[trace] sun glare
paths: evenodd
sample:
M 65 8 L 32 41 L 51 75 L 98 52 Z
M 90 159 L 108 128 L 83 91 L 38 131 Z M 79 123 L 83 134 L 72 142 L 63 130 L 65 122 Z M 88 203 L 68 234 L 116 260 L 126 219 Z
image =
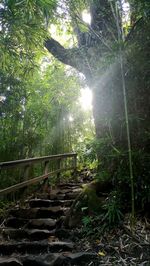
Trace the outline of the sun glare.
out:
M 130 6 L 128 2 L 125 2 L 125 0 L 122 1 L 123 13 L 123 22 L 125 23 L 126 22 L 127 23 L 130 19 Z
M 0 96 L 0 102 L 2 102 L 3 103 L 6 99 L 6 97 L 1 95 Z
M 86 89 L 81 89 L 81 96 L 79 100 L 81 105 L 83 109 L 83 110 L 87 111 L 92 109 L 92 93 L 90 89 L 88 88 L 84 88 Z
M 90 13 L 86 10 L 83 10 L 82 14 L 82 18 L 85 23 L 90 24 L 91 24 L 91 17 Z
M 71 115 L 69 115 L 69 122 L 73 122 L 74 120 L 73 116 Z

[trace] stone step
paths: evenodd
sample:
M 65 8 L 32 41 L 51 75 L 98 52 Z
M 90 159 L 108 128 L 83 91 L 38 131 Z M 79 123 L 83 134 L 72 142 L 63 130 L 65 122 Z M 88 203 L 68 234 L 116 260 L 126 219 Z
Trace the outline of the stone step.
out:
M 67 192 L 63 193 L 60 191 L 55 192 L 57 191 L 55 191 L 51 192 L 49 196 L 49 199 L 54 200 L 72 200 L 76 198 L 82 190 L 83 189 L 78 189 L 71 191 L 72 190 L 67 190 L 65 191 Z
M 81 188 L 83 184 L 84 183 L 77 183 L 79 184 L 72 183 L 69 183 L 65 184 L 58 184 L 57 187 L 63 189 L 72 189 L 70 190 Z
M 73 201 L 74 200 L 48 200 L 44 199 L 46 200 L 42 199 L 31 199 L 28 203 L 31 208 L 42 207 L 60 206 L 68 207 L 71 206 L 71 205 Z
M 36 208 L 21 208 L 11 209 L 9 213 L 11 215 L 14 217 L 26 219 L 27 216 L 29 219 L 44 218 L 57 218 L 61 216 L 65 215 L 68 210 L 68 208 L 63 208 L 60 206 L 53 206 L 55 207 L 51 207 L 45 208 L 46 207 Z
M 46 229 L 50 230 L 55 228 L 57 221 L 56 219 L 46 218 L 37 219 L 33 219 L 27 220 L 29 219 L 24 219 L 13 217 L 8 217 L 4 222 L 4 226 L 7 227 L 11 228 L 15 228 L 20 229 L 18 228 L 23 228 L 36 229 L 34 228 L 41 229 Z
M 49 266 L 60 266 L 58 265 L 67 266 L 88 265 L 95 260 L 96 254 L 85 252 L 71 253 L 76 250 L 74 246 L 75 233 L 62 227 L 66 215 L 73 201 L 79 194 L 82 190 L 82 184 L 68 183 L 70 184 L 59 184 L 56 189 L 51 190 L 47 193 L 36 195 L 36 198 L 30 197 L 25 203 L 24 207 L 17 206 L 9 211 L 9 215 L 0 228 L 0 233 L 1 237 L 0 242 L 0 266 Z
M 56 234 L 54 230 L 51 231 L 47 230 L 31 229 L 33 230 L 21 229 L 13 229 L 5 228 L 3 229 L 2 230 L 2 235 L 5 240 L 9 240 L 12 239 L 16 240 L 27 239 L 35 241 L 46 239 L 52 235 Z
M 44 199 L 55 200 L 70 200 L 75 199 L 82 190 L 83 189 L 79 188 L 74 190 L 69 189 L 63 190 L 61 191 L 60 189 L 56 191 L 55 189 L 53 192 L 53 190 L 48 193 L 38 193 L 34 196 L 37 198 L 43 199 L 44 201 Z M 65 194 L 64 192 L 65 190 Z
M 17 240 L 26 239 L 34 241 L 42 240 L 51 238 L 54 240 L 59 238 L 59 240 L 66 239 L 67 239 L 71 236 L 71 232 L 66 229 L 61 228 L 59 229 L 48 230 L 44 229 L 43 230 L 37 229 L 18 229 L 6 228 L 2 228 L 0 231 L 2 235 L 3 239 L 8 240 L 12 240 L 10 239 Z
M 83 189 L 79 187 L 75 188 L 67 188 L 59 187 L 61 188 L 58 187 L 50 192 L 58 194 L 64 194 L 72 192 L 79 192 Z
M 74 243 L 72 242 L 59 241 L 51 242 L 47 240 L 43 240 L 41 241 L 36 241 L 28 242 L 30 241 L 11 242 L 6 242 L 0 243 L 0 256 L 5 255 L 10 256 L 10 255 L 15 253 L 24 254 L 34 254 L 58 252 L 63 252 L 72 251 L 74 246 Z
M 76 198 L 80 193 L 82 190 L 74 190 L 76 191 L 66 193 L 64 199 L 72 200 Z
M 95 261 L 95 263 L 96 263 L 97 258 L 97 254 L 96 253 L 84 252 L 73 253 L 69 252 L 66 252 L 62 253 L 51 253 L 44 255 L 32 255 L 34 256 L 29 255 L 19 256 L 16 254 L 15 256 L 11 257 L 4 257 L 0 258 L 0 266 L 48 266 L 60 266 L 79 265 L 86 266 L 90 265 L 90 263 Z M 91 264 L 94 265 L 99 265 L 99 264 Z
M 55 228 L 56 226 L 57 221 L 56 219 L 52 219 L 48 218 L 46 219 L 42 218 L 44 219 L 33 219 L 29 220 L 28 224 L 27 222 L 26 228 L 33 229 L 37 228 L 38 229 L 46 229 L 50 230 Z
M 12 258 L 8 257 L 3 257 L 5 258 L 1 257 L 0 258 L 0 266 L 23 266 L 23 263 L 20 261 L 21 260 L 14 257 L 10 257 Z
M 52 193 L 54 194 L 49 194 L 48 199 L 53 200 L 65 200 L 66 198 L 65 199 L 66 194 L 56 194 Z
M 7 227 L 5 226 L 9 227 L 16 228 L 21 228 L 25 226 L 28 222 L 28 219 L 25 219 L 13 217 L 8 217 L 4 222 L 4 226 Z

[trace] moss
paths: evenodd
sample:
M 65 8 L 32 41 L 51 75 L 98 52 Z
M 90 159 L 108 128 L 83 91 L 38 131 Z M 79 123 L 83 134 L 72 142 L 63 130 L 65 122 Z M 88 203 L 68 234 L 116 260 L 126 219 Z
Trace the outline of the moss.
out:
M 87 197 L 87 205 L 90 213 L 91 212 L 98 212 L 101 208 L 101 203 L 102 205 L 101 198 L 98 197 L 97 194 L 96 190 L 94 186 L 86 186 L 84 189 L 84 193 Z

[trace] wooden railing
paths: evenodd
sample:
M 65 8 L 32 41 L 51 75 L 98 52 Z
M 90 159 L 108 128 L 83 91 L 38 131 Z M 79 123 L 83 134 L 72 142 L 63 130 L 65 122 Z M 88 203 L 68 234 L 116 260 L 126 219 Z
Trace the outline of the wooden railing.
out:
M 58 180 L 60 177 L 60 173 L 64 171 L 71 170 L 76 171 L 77 163 L 77 154 L 75 153 L 65 153 L 67 154 L 62 154 L 46 156 L 20 160 L 15 161 L 1 162 L 0 165 L 0 171 L 7 170 L 7 169 L 16 168 L 20 167 L 24 169 L 23 171 L 24 173 L 23 175 L 25 180 L 24 181 L 8 187 L 0 190 L 0 195 L 9 194 L 7 193 L 13 192 L 21 188 L 29 186 L 29 185 L 37 183 L 43 180 L 49 179 L 47 178 L 52 175 L 57 174 L 57 175 Z M 39 176 L 32 178 L 29 175 L 29 171 L 31 167 L 35 164 L 39 164 L 37 163 L 42 163 L 43 165 L 43 174 Z M 50 162 L 53 162 L 51 161 L 55 161 L 58 168 L 52 171 L 49 171 L 50 166 Z M 63 162 L 69 158 L 72 158 L 71 162 L 69 162 L 69 166 L 65 164 L 65 167 L 62 162 Z

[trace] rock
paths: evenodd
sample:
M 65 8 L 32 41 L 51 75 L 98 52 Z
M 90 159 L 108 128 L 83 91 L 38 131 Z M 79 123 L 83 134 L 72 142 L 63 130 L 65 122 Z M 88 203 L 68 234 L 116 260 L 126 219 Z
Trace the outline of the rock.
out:
M 62 266 L 79 265 L 85 266 L 87 262 L 89 266 L 89 264 L 90 262 L 97 259 L 97 255 L 94 253 L 83 252 L 77 253 L 73 253 L 67 252 L 65 253 L 59 254 L 55 254 L 55 256 L 53 257 L 53 262 L 51 256 L 51 255 L 46 256 L 44 261 L 47 263 L 46 266 Z M 55 257 L 55 260 L 54 258 Z
M 43 230 L 45 229 L 41 230 L 37 229 L 31 229 L 33 230 L 29 230 L 27 231 L 28 237 L 28 238 L 34 241 L 35 241 L 46 239 L 50 236 L 55 234 L 55 230 L 50 231 L 48 230 Z
M 29 256 L 23 259 L 23 266 L 48 266 L 47 263 L 46 263 L 44 258 L 41 257 L 43 256 L 38 257 L 32 256 L 33 257 Z M 53 254 L 51 257 L 51 258 L 53 262 Z
M 96 260 L 97 256 L 95 253 L 82 252 L 78 253 L 71 253 L 69 250 L 68 252 L 58 253 L 51 253 L 44 255 L 25 255 L 21 256 L 16 255 L 16 258 L 1 258 L 0 261 L 0 266 L 12 266 L 10 265 L 17 266 L 64 266 L 77 265 L 81 265 L 85 266 L 88 261 L 88 263 L 91 261 Z
M 59 241 L 57 242 L 49 243 L 49 250 L 52 252 L 56 252 L 60 251 L 58 252 L 66 251 L 70 251 L 72 250 L 74 246 L 73 242 L 65 242 Z
M 45 208 L 46 207 L 38 208 L 24 208 L 12 209 L 10 212 L 11 215 L 21 218 L 25 218 L 28 217 L 29 219 L 42 218 L 55 218 L 64 215 L 64 213 L 66 210 L 66 208 L 62 208 L 61 206 L 55 206 L 57 207 L 53 207 Z
M 50 207 L 51 205 L 51 200 L 41 199 L 32 199 L 29 201 L 29 205 L 31 208 L 44 207 Z
M 28 237 L 28 234 L 25 230 L 21 229 L 3 228 L 5 229 L 2 229 L 2 234 L 3 238 L 9 240 L 9 239 L 13 239 L 18 240 L 23 238 L 23 239 Z
M 70 217 L 68 224 L 64 225 L 69 228 L 74 228 L 82 226 L 81 225 L 82 220 L 82 216 L 79 214 L 75 214 L 77 215 L 71 216 Z
M 54 252 L 69 251 L 73 249 L 74 245 L 72 242 L 61 242 L 63 241 L 50 242 L 46 240 L 42 240 L 44 241 L 36 241 L 28 242 L 30 241 L 25 241 L 14 243 L 7 242 L 3 243 L 0 243 L 0 251 L 2 255 L 10 255 L 15 252 L 18 253 L 22 254 L 27 253 L 32 254 L 36 254 L 50 252 Z
M 63 189 L 59 190 L 60 189 L 56 189 L 52 191 L 51 192 L 49 198 L 52 200 L 56 199 L 59 200 L 70 199 L 68 200 L 73 199 L 83 190 L 81 188 L 71 189 L 73 188 L 69 189 L 71 188 L 67 189 Z
M 56 229 L 55 232 L 55 236 L 59 238 L 59 239 L 63 239 L 61 238 L 65 239 L 69 239 L 71 236 L 71 231 L 66 229 L 60 228 L 61 229 Z
M 29 218 L 33 218 L 35 217 L 38 210 L 39 209 L 34 208 L 36 209 L 24 208 L 14 208 L 16 209 L 11 209 L 9 213 L 11 215 L 17 218 L 26 219 L 27 217 Z
M 58 188 L 69 189 L 71 190 L 76 189 L 82 187 L 83 183 L 67 183 L 65 184 L 60 184 L 59 183 Z
M 49 200 L 37 199 L 33 199 L 29 201 L 29 205 L 31 208 L 42 207 L 58 206 L 69 206 L 71 205 L 73 201 L 71 200 Z
M 65 198 L 63 199 L 70 199 L 68 200 L 73 199 L 75 199 L 79 194 L 82 190 L 83 189 L 79 189 L 71 192 L 69 192 L 65 194 Z
M 54 190 L 50 190 L 48 194 L 39 194 L 39 198 L 31 199 L 31 198 L 25 201 L 25 207 L 19 207 L 19 204 L 8 213 L 14 217 L 10 217 L 2 223 L 5 227 L 0 229 L 1 230 L 0 253 L 1 256 L 11 256 L 9 257 L 1 257 L 0 262 L 0 266 L 21 266 L 70 266 L 85 265 L 95 259 L 96 255 L 92 253 L 81 252 L 77 253 L 72 253 L 74 248 L 74 243 L 70 241 L 75 236 L 71 231 L 64 228 L 66 215 L 68 212 L 69 223 L 76 224 L 78 223 L 78 217 L 71 215 L 68 211 L 77 195 L 81 195 L 81 184 L 77 185 L 72 183 L 68 184 L 62 184 L 57 186 Z M 3 242 L 5 238 L 7 241 Z
M 57 203 L 61 206 L 68 207 L 70 207 L 72 205 L 73 201 L 74 200 L 62 200 Z M 56 204 L 57 204 L 56 200 L 55 203 Z M 53 204 L 53 206 L 54 206 L 54 205 Z
M 64 215 L 67 210 L 67 208 L 63 208 L 59 206 L 55 206 L 57 207 L 42 208 L 41 208 L 38 210 L 36 218 L 57 218 L 63 215 Z
M 69 266 L 70 264 L 68 258 L 63 256 L 64 255 L 59 255 L 52 264 L 50 264 L 48 265 L 55 266 Z
M 14 217 L 9 217 L 11 218 L 7 218 L 4 222 L 4 225 L 9 227 L 18 228 L 22 227 L 29 221 L 27 219 L 23 219 Z
M 0 258 L 0 266 L 23 266 L 23 265 L 18 259 L 14 258 Z
M 97 254 L 96 253 L 80 252 L 78 253 L 76 253 L 68 255 L 67 256 L 70 260 L 71 261 L 71 265 L 77 264 L 78 265 L 85 265 L 86 262 L 94 261 L 92 260 L 97 258 Z
M 73 201 L 74 200 L 56 200 L 52 201 L 52 206 L 57 206 L 70 207 L 72 205 Z
M 65 194 L 50 194 L 49 197 L 49 199 L 54 200 L 64 200 L 65 196 Z
M 54 253 L 52 257 L 52 254 L 49 255 L 45 257 L 45 260 L 44 260 L 46 264 L 45 266 L 54 266 L 65 265 L 62 263 L 64 263 L 66 258 L 60 253 L 55 253 L 55 255 Z
M 31 257 L 26 258 L 23 262 L 23 266 L 47 266 L 47 263 L 46 265 L 44 261 L 43 261 L 39 258 L 40 259 L 36 258 L 34 258 L 33 256 Z
M 79 188 L 74 189 L 70 188 L 66 189 L 65 188 L 61 188 L 60 191 L 58 188 L 57 192 L 57 196 L 59 194 L 66 194 L 74 191 Z
M 51 230 L 41 229 L 20 229 L 4 228 L 6 229 L 2 229 L 2 235 L 4 239 L 9 240 L 9 239 L 20 240 L 23 238 L 24 239 L 37 240 L 41 240 L 46 239 L 50 236 L 55 235 L 55 234 L 56 232 L 56 236 L 62 238 L 63 236 L 64 235 L 69 236 L 69 233 L 66 232 L 62 229 L 58 229 L 58 230 L 57 234 L 56 231 L 56 229 Z
M 38 199 L 42 199 L 44 200 L 47 199 L 45 200 L 49 199 L 49 193 L 43 192 L 45 193 L 40 192 L 42 193 L 37 192 L 34 196 L 34 198 Z M 26 202 L 27 204 L 27 201 Z
M 61 263 L 67 259 L 60 253 L 51 253 L 47 255 L 32 256 L 30 255 L 31 256 L 28 255 L 21 258 L 22 262 L 23 262 L 23 266 L 47 266 L 66 265 Z
M 0 249 L 1 255 L 6 255 L 8 256 L 12 254 L 12 253 L 16 253 L 25 254 L 23 253 L 36 254 L 42 252 L 47 252 L 48 248 L 48 244 L 47 243 L 43 243 L 33 242 L 32 243 L 23 241 L 21 242 L 14 243 L 10 243 L 10 241 L 8 242 L 0 243 Z
M 28 228 L 33 228 L 48 229 L 54 229 L 56 225 L 57 220 L 56 219 L 46 218 L 48 219 L 41 218 L 43 219 L 33 219 L 29 220 L 28 224 L 27 225 Z
M 63 224 L 66 218 L 66 216 L 63 216 L 59 217 L 59 218 L 56 223 L 57 227 L 59 227 L 60 228 Z

